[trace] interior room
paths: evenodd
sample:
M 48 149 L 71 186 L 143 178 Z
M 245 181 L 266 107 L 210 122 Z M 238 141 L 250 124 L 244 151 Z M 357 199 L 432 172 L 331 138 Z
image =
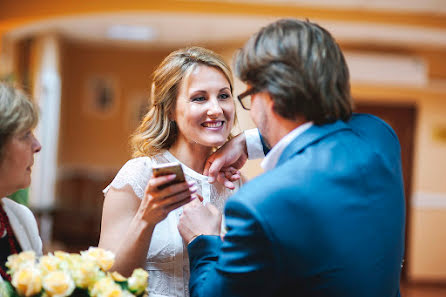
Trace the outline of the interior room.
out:
M 335 2 L 326 0 L 174 0 L 104 1 L 1 0 L 0 5 L 0 80 L 11 81 L 31 94 L 41 108 L 41 120 L 35 132 L 43 147 L 35 162 L 27 203 L 38 219 L 40 231 L 46 253 L 60 249 L 76 252 L 98 244 L 104 195 L 102 191 L 111 181 L 119 169 L 131 156 L 129 138 L 150 105 L 149 94 L 152 71 L 171 51 L 185 46 L 198 45 L 212 49 L 231 62 L 234 53 L 258 29 L 276 19 L 290 17 L 311 20 L 328 29 L 344 51 L 350 71 L 352 94 L 357 112 L 368 112 L 380 117 L 393 127 L 401 142 L 406 201 L 406 253 L 402 278 L 404 296 L 446 296 L 446 200 L 446 7 L 442 0 L 340 0 Z M 238 122 L 234 129 L 236 133 L 254 127 L 248 113 L 236 101 Z M 249 161 L 241 171 L 248 180 L 262 173 L 259 160 Z M 246 90 L 244 84 L 236 80 L 234 96 Z

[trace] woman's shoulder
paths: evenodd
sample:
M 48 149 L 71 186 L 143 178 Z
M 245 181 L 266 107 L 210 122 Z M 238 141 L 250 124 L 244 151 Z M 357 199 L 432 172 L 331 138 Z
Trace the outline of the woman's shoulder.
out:
M 141 198 L 143 195 L 146 185 L 152 174 L 153 158 L 145 156 L 131 159 L 126 162 L 118 172 L 113 180 L 103 191 L 105 195 L 111 187 L 117 189 L 121 189 L 127 185 L 130 185 L 137 196 Z
M 8 198 L 2 198 L 1 202 L 8 217 L 12 228 L 16 237 L 20 244 L 23 250 L 34 250 L 38 255 L 42 255 L 42 243 L 39 234 L 37 223 L 34 215 L 30 209 L 26 206 L 18 203 Z
M 145 156 L 141 156 L 143 157 L 139 157 L 133 158 L 129 160 L 124 164 L 120 170 L 124 169 L 128 169 L 139 168 L 137 169 L 146 168 L 152 168 L 152 165 L 153 161 L 151 157 Z
M 16 212 L 18 211 L 22 213 L 31 214 L 32 214 L 31 210 L 27 207 L 26 206 L 16 202 L 9 198 L 5 198 L 7 197 L 1 199 L 3 200 L 1 201 L 5 209 L 12 209 L 10 210 Z

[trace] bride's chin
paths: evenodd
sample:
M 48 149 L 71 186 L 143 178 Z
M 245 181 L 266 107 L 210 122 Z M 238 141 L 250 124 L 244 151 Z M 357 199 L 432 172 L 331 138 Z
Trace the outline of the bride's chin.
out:
M 208 139 L 204 142 L 202 142 L 203 145 L 207 147 L 212 148 L 219 147 L 226 143 L 227 139 L 227 137 L 225 138 L 221 137 L 223 138 L 213 139 Z
M 223 141 L 218 141 L 214 142 L 211 146 L 213 148 L 217 148 L 225 144 L 227 140 L 221 140 Z

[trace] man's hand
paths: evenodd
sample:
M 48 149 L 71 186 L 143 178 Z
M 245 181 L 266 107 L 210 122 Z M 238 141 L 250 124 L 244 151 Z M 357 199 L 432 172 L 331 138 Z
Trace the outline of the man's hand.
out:
M 246 163 L 248 156 L 246 145 L 246 139 L 244 133 L 242 132 L 225 144 L 209 157 L 206 161 L 204 171 L 204 175 L 209 175 L 209 182 L 212 183 L 216 180 L 228 188 L 233 189 L 235 188 L 233 181 L 240 179 L 240 173 L 238 170 Z
M 180 234 L 185 242 L 188 244 L 199 235 L 220 235 L 222 216 L 218 209 L 213 205 L 209 203 L 205 206 L 198 200 L 200 199 L 196 199 L 183 207 L 183 212 L 178 223 L 178 227 Z

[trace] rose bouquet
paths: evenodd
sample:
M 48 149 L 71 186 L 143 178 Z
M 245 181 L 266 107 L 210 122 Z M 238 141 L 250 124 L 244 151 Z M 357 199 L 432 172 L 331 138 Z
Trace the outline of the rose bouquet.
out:
M 9 256 L 6 265 L 8 269 L 8 273 L 11 277 L 11 282 L 0 281 L 0 297 L 126 297 L 140 297 L 147 296 L 147 289 L 148 273 L 142 269 L 135 269 L 130 277 L 126 278 L 116 272 L 108 272 L 114 262 L 114 253 L 98 248 L 90 247 L 87 251 L 83 251 L 78 254 L 69 253 L 58 251 L 36 259 L 35 252 L 29 251 Z

